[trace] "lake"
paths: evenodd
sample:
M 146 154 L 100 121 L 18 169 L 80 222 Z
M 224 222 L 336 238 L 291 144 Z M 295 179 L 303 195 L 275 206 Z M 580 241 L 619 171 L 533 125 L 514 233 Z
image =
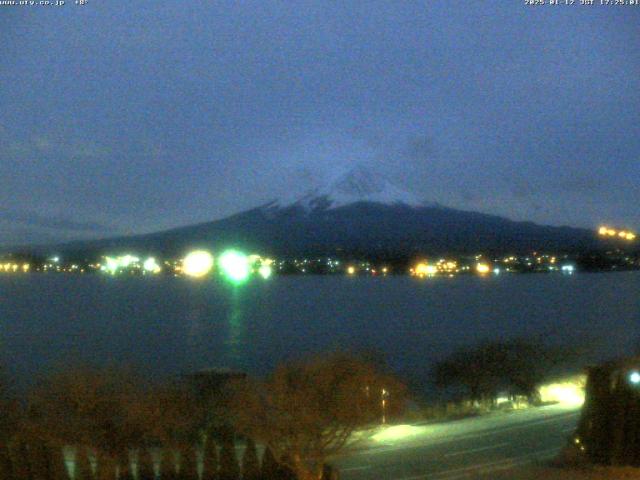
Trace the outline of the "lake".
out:
M 72 363 L 132 363 L 150 375 L 164 377 L 207 367 L 230 367 L 261 375 L 281 361 L 309 353 L 338 348 L 373 349 L 387 353 L 390 364 L 417 385 L 427 385 L 429 365 L 459 346 L 483 339 L 543 335 L 556 344 L 577 344 L 586 348 L 583 363 L 630 351 L 640 338 L 640 272 L 566 275 L 554 274 L 516 274 L 485 277 L 466 276 L 424 279 L 405 277 L 284 276 L 265 281 L 257 278 L 238 288 L 218 280 L 154 277 L 120 277 L 41 274 L 0 276 L 0 360 L 26 384 L 39 374 Z

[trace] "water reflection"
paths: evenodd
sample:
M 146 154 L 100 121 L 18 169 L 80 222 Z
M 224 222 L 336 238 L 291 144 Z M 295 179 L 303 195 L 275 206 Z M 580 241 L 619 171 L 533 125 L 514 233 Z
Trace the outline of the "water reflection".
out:
M 283 360 L 311 351 L 365 346 L 386 352 L 390 362 L 421 382 L 427 382 L 430 364 L 458 347 L 485 339 L 543 335 L 551 341 L 581 347 L 590 362 L 629 350 L 639 334 L 640 302 L 640 272 L 589 275 L 517 275 L 481 278 L 464 277 L 424 283 L 403 277 L 375 278 L 341 278 L 325 276 L 279 277 L 269 282 L 251 282 L 235 287 L 225 282 L 154 278 L 106 278 L 95 276 L 28 276 L 18 279 L 0 277 L 0 362 L 25 386 L 46 371 L 77 359 L 98 365 L 112 362 L 148 366 L 149 373 L 163 378 L 205 368 L 229 367 L 262 376 Z
M 244 312 L 242 302 L 241 287 L 233 286 L 230 293 L 230 307 L 228 311 L 227 325 L 227 333 L 225 343 L 228 358 L 236 365 L 241 364 L 245 358 L 244 351 L 246 328 L 244 316 Z

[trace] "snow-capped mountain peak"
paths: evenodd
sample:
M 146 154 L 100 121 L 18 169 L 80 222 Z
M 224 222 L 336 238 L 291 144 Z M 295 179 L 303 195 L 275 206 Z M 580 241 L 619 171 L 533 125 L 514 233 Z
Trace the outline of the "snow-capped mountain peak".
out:
M 359 165 L 343 174 L 335 177 L 324 185 L 314 188 L 301 197 L 293 199 L 280 199 L 272 205 L 282 208 L 294 206 L 299 206 L 307 210 L 322 208 L 333 209 L 360 202 L 368 202 L 389 205 L 404 205 L 414 207 L 422 206 L 426 203 L 416 195 L 400 188 L 388 180 L 385 176 L 363 166 Z

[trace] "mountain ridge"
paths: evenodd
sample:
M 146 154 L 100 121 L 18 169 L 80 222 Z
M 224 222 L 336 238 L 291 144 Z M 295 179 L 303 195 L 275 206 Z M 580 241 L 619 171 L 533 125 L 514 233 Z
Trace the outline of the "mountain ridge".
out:
M 127 251 L 177 256 L 193 248 L 223 249 L 232 247 L 281 256 L 314 256 L 343 255 L 403 257 L 419 254 L 437 254 L 495 252 L 523 253 L 534 250 L 573 251 L 592 249 L 601 245 L 593 232 L 587 229 L 539 225 L 532 222 L 515 221 L 495 215 L 455 209 L 428 202 L 396 186 L 387 179 L 361 167 L 357 168 L 296 198 L 275 200 L 219 220 L 185 226 L 148 234 L 67 243 L 54 247 L 61 251 L 72 251 L 86 256 Z
M 383 175 L 360 164 L 324 184 L 310 190 L 302 196 L 291 199 L 279 199 L 272 202 L 274 206 L 281 208 L 296 205 L 301 206 L 308 210 L 316 208 L 337 208 L 359 202 L 369 202 L 389 205 L 400 204 L 418 207 L 427 204 L 424 200 L 412 193 L 397 186 Z

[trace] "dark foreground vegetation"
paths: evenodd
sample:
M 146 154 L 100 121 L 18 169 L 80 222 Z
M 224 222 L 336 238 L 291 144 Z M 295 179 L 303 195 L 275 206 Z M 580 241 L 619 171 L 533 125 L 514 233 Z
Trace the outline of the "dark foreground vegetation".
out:
M 353 431 L 380 422 L 382 414 L 390 419 L 401 412 L 404 404 L 404 388 L 399 382 L 361 357 L 344 354 L 334 354 L 280 367 L 265 381 L 221 376 L 215 372 L 204 372 L 196 383 L 191 376 L 170 383 L 151 384 L 129 370 L 81 368 L 54 374 L 20 399 L 13 398 L 3 384 L 0 418 L 0 480 L 93 480 L 112 479 L 257 480 L 334 478 L 328 462 L 330 457 L 348 449 Z
M 462 347 L 435 365 L 432 374 L 435 385 L 440 389 L 449 390 L 459 397 L 470 400 L 475 403 L 493 406 L 501 393 L 511 399 L 524 396 L 530 404 L 535 404 L 540 401 L 538 387 L 554 369 L 559 369 L 571 364 L 581 354 L 577 348 L 560 347 L 551 347 L 541 340 L 516 338 L 502 341 L 485 341 L 474 345 Z
M 264 381 L 225 371 L 204 371 L 167 382 L 152 382 L 130 369 L 71 368 L 51 375 L 20 397 L 12 396 L 7 382 L 0 385 L 0 480 L 146 480 L 150 479 L 227 480 L 327 479 L 336 477 L 330 465 L 331 459 L 355 447 L 354 434 L 357 430 L 412 417 L 405 412 L 408 398 L 405 386 L 390 373 L 378 356 L 335 353 L 280 366 Z M 530 403 L 536 403 L 536 387 L 550 370 L 568 356 L 537 341 L 511 340 L 479 343 L 453 353 L 435 366 L 431 380 L 443 391 L 451 390 L 459 401 L 446 403 L 445 409 L 433 405 L 418 411 L 421 420 L 434 420 L 450 414 L 465 414 L 465 408 L 493 407 L 498 395 L 527 397 Z

